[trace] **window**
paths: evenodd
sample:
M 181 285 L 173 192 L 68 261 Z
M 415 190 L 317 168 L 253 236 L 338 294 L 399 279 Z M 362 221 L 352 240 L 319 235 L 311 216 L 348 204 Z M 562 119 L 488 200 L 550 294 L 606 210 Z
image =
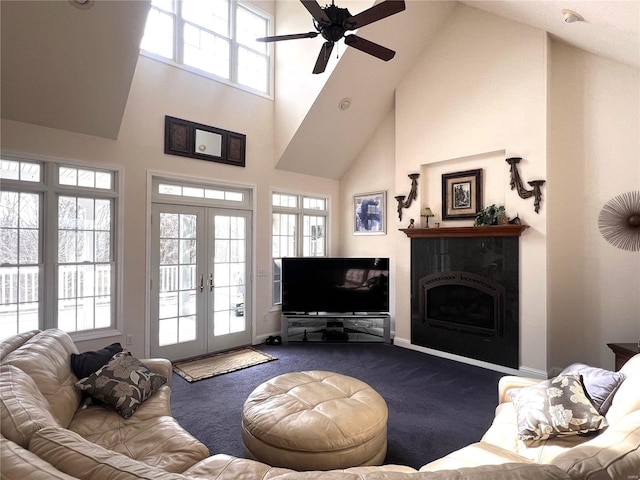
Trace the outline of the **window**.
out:
M 116 328 L 117 299 L 115 286 L 117 266 L 115 221 L 118 197 L 117 181 L 118 175 L 116 171 L 9 158 L 0 160 L 0 176 L 2 183 L 0 194 L 0 338 L 31 330 L 56 327 L 70 333 L 89 332 Z
M 272 197 L 272 248 L 273 270 L 273 304 L 281 304 L 282 299 L 281 276 L 281 261 L 282 257 L 302 256 L 306 257 L 327 256 L 326 226 L 328 222 L 328 198 L 273 192 Z
M 249 5 L 236 0 L 152 0 L 144 35 L 141 44 L 141 50 L 164 61 L 168 60 L 188 67 L 213 78 L 240 85 L 265 94 L 270 94 L 271 78 L 271 48 L 267 43 L 255 42 L 256 38 L 270 35 L 271 23 L 268 16 Z

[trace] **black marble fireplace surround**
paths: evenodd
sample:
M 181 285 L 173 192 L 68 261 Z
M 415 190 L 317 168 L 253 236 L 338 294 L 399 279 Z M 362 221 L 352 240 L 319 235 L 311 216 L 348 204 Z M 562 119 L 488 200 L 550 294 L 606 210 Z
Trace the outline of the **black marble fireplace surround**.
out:
M 469 237 L 457 238 L 435 237 L 434 238 L 411 238 L 411 340 L 412 344 L 512 368 L 519 368 L 519 237 Z

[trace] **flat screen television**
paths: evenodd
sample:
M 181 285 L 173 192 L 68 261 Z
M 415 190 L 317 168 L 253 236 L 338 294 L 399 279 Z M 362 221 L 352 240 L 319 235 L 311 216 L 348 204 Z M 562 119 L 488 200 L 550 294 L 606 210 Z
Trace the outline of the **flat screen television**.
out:
M 282 259 L 282 313 L 381 313 L 389 311 L 389 258 L 384 258 L 291 257 Z

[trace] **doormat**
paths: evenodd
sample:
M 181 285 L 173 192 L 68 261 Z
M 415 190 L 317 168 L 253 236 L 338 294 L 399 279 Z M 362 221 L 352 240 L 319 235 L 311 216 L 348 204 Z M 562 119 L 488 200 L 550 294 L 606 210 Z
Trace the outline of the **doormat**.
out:
M 278 358 L 250 347 L 245 347 L 240 349 L 216 354 L 209 356 L 187 361 L 178 362 L 173 365 L 173 370 L 179 375 L 189 382 L 193 382 L 232 372 L 275 360 Z

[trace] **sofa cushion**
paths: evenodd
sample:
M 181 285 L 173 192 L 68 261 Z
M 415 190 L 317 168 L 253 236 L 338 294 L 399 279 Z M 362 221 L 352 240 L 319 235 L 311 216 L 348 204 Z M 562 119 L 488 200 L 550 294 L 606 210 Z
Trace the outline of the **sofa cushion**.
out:
M 78 354 L 72 353 L 71 356 L 71 368 L 75 375 L 80 379 L 86 378 L 106 364 L 115 354 L 123 351 L 122 347 L 120 343 L 115 343 L 96 351 L 91 351 Z
M 541 440 L 562 435 L 573 435 L 600 430 L 608 425 L 605 417 L 599 414 L 586 395 L 579 375 L 561 375 L 533 386 L 513 390 L 509 392 L 517 412 L 518 438 L 522 440 Z
M 552 460 L 553 464 L 568 472 L 573 479 L 587 480 L 610 479 L 637 479 L 640 472 L 640 409 L 628 415 L 619 423 L 611 426 L 601 434 L 585 443 L 559 455 Z
M 95 480 L 184 480 L 188 477 L 179 474 L 167 472 L 159 468 L 150 466 L 113 451 L 111 451 L 87 441 L 77 434 L 66 429 L 48 427 L 37 432 L 30 441 L 29 450 L 58 469 L 78 479 Z
M 13 442 L 3 437 L 0 437 L 0 460 L 1 476 L 2 480 L 74 480 L 74 478 L 58 470 L 35 454 Z
M 19 445 L 26 448 L 32 435 L 38 430 L 47 426 L 60 426 L 51 412 L 49 404 L 37 387 L 32 378 L 18 368 L 4 363 L 0 368 L 0 419 L 2 435 Z
M 28 374 L 34 381 L 37 387 L 49 403 L 52 414 L 63 428 L 68 426 L 80 403 L 81 393 L 74 386 L 77 379 L 70 368 L 70 357 L 72 353 L 79 353 L 69 334 L 57 329 L 47 329 L 33 336 L 17 349 L 7 354 L 2 363 L 13 365 Z
M 95 405 L 79 410 L 68 428 L 89 441 L 150 465 L 172 472 L 181 472 L 209 456 L 209 451 L 205 446 L 182 428 L 170 414 L 170 402 L 171 390 L 166 386 L 162 386 L 152 397 L 143 403 L 132 417 L 125 419 L 112 408 L 105 405 Z
M 616 391 L 626 377 L 623 373 L 615 372 L 591 366 L 581 363 L 575 363 L 565 368 L 559 375 L 564 375 L 574 373 L 581 375 L 584 388 L 591 402 L 601 415 L 606 415 L 611 404 Z
M 88 377 L 77 381 L 76 386 L 80 389 L 87 392 L 92 396 L 115 408 L 123 418 L 128 418 L 135 413 L 136 409 L 168 380 L 164 377 L 154 373 L 128 352 L 122 352 L 114 355 L 112 359 Z

